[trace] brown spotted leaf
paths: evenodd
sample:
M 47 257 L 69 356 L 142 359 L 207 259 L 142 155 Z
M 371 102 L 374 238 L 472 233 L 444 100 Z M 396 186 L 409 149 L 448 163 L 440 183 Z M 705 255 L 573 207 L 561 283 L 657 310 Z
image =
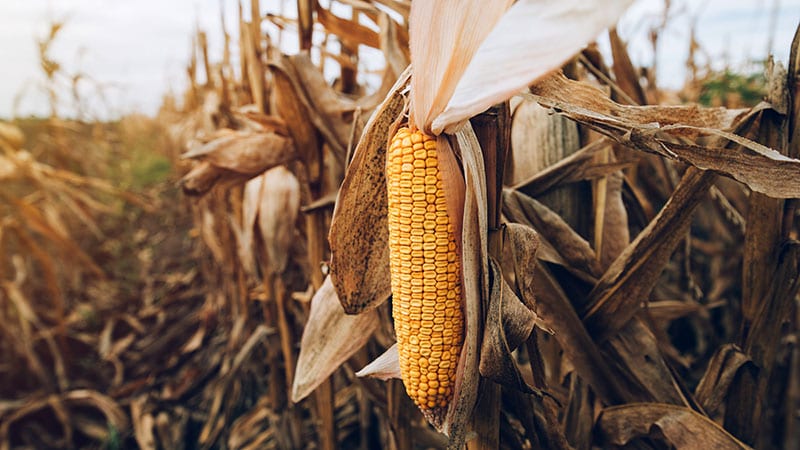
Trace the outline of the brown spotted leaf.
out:
M 385 173 L 385 157 L 390 128 L 402 112 L 406 100 L 401 93 L 408 81 L 410 70 L 408 70 L 395 86 L 390 94 L 370 119 L 359 142 L 347 171 L 337 199 L 329 234 L 331 253 L 330 276 L 341 303 L 347 313 L 354 314 L 373 309 L 387 299 L 391 293 L 388 246 L 387 201 Z

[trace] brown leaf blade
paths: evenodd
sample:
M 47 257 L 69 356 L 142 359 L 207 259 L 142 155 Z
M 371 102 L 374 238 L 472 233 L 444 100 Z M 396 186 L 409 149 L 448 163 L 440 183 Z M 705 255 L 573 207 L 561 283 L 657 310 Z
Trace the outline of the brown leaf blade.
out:
M 667 442 L 676 448 L 689 450 L 724 449 L 748 449 L 751 448 L 736 439 L 716 423 L 688 408 L 665 404 L 649 403 L 636 403 L 604 409 L 598 421 L 598 427 L 605 441 L 615 445 L 625 445 L 634 438 L 651 435 L 653 428 L 660 430 Z
M 482 376 L 504 385 L 524 392 L 531 393 L 536 392 L 523 378 L 511 353 L 528 338 L 534 327 L 537 317 L 514 293 L 504 280 L 500 266 L 494 259 L 490 258 L 489 263 L 491 284 L 489 294 L 489 304 L 481 347 L 479 369 Z
M 722 130 L 729 129 L 741 112 L 715 108 L 702 108 L 695 106 L 658 107 L 624 106 L 611 101 L 600 91 L 585 83 L 568 80 L 562 75 L 556 75 L 540 82 L 531 89 L 538 102 L 603 133 L 620 143 L 639 150 L 681 160 L 701 169 L 715 171 L 740 181 L 755 191 L 779 198 L 800 197 L 800 160 L 785 157 L 774 150 L 752 141 Z M 736 149 L 702 141 L 709 136 L 729 141 Z M 769 104 L 763 104 L 751 110 L 751 114 L 761 108 L 769 108 Z

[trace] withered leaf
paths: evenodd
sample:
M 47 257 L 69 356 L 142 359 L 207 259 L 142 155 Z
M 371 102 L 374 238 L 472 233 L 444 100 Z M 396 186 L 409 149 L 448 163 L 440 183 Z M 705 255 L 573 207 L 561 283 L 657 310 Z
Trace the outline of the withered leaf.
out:
M 371 362 L 355 374 L 359 377 L 371 377 L 380 379 L 384 381 L 393 378 L 401 378 L 399 362 L 399 356 L 397 344 L 396 343 L 377 358 Z
M 461 354 L 454 397 L 449 406 L 443 429 L 450 438 L 448 448 L 461 450 L 467 437 L 467 426 L 475 406 L 479 381 L 479 338 L 482 334 L 480 327 L 483 300 L 488 297 L 487 224 L 487 195 L 482 152 L 472 127 L 468 123 L 455 134 L 455 142 L 462 156 L 465 175 L 465 201 L 463 215 L 462 250 L 462 260 L 465 321 L 465 337 Z
M 697 106 L 622 106 L 608 99 L 602 92 L 586 83 L 569 80 L 559 73 L 536 84 L 531 90 L 538 102 L 599 131 L 627 146 L 674 159 L 678 159 L 705 170 L 713 170 L 733 178 L 747 185 L 752 189 L 770 196 L 783 198 L 800 196 L 800 160 L 788 158 L 765 146 L 723 130 L 729 129 L 743 112 L 716 108 L 701 108 Z M 735 144 L 737 148 L 725 148 L 707 137 L 721 138 Z M 753 111 L 770 106 L 763 104 L 755 107 Z
M 748 356 L 743 353 L 735 344 L 726 344 L 719 348 L 711 359 L 706 370 L 695 391 L 695 397 L 705 410 L 712 418 L 717 413 L 725 398 L 736 374 L 746 365 L 755 370 L 755 366 Z
M 374 308 L 387 299 L 391 293 L 388 247 L 387 201 L 385 171 L 385 157 L 389 131 L 392 125 L 403 110 L 405 100 L 401 92 L 409 80 L 410 68 L 398 81 L 390 94 L 369 120 L 349 165 L 336 202 L 328 238 L 331 249 L 330 276 L 346 313 L 357 314 Z
M 327 9 L 323 8 L 320 4 L 315 2 L 318 21 L 325 27 L 327 31 L 337 36 L 351 46 L 362 44 L 374 48 L 380 48 L 380 43 L 378 33 L 369 28 L 354 21 L 341 18 L 337 16 Z
M 292 390 L 292 401 L 298 402 L 305 398 L 343 363 L 366 343 L 379 324 L 377 312 L 373 310 L 357 316 L 347 315 L 341 307 L 329 275 L 312 300 L 310 315 L 303 333 Z
M 673 405 L 653 403 L 636 403 L 605 408 L 598 419 L 598 428 L 606 442 L 616 445 L 624 445 L 637 437 L 649 436 L 654 437 L 653 430 L 658 429 L 669 444 L 676 448 L 690 450 L 725 449 L 750 449 L 710 419 L 688 408 Z
M 524 379 L 512 355 L 513 351 L 523 342 L 527 339 L 534 327 L 537 317 L 515 294 L 503 279 L 502 270 L 497 262 L 491 256 L 489 260 L 490 278 L 490 285 L 488 302 L 488 308 L 481 347 L 479 369 L 482 376 L 504 385 L 530 394 L 536 391 Z
M 307 170 L 309 178 L 314 181 L 319 180 L 322 169 L 321 145 L 318 141 L 317 132 L 309 117 L 309 113 L 306 106 L 297 92 L 295 86 L 286 70 L 281 66 L 272 64 L 270 68 L 273 76 L 274 89 L 271 97 L 275 110 L 284 118 L 288 132 L 295 144 L 297 151 Z
M 692 214 L 713 182 L 715 175 L 711 172 L 689 168 L 673 195 L 657 216 L 622 253 L 606 272 L 589 295 L 589 301 L 582 311 L 587 328 L 596 335 L 598 339 L 612 335 L 631 319 L 653 287 L 675 248 L 682 239 L 691 221 Z
M 327 83 L 319 69 L 312 62 L 309 55 L 305 53 L 283 57 L 279 62 L 273 62 L 269 64 L 270 69 L 283 71 L 291 82 L 298 97 L 303 103 L 311 121 L 340 160 L 344 160 L 352 125 L 344 117 L 345 113 L 352 111 L 355 106 L 350 100 L 340 95 Z
M 530 223 L 551 245 L 570 266 L 594 276 L 598 276 L 601 272 L 594 250 L 590 246 L 588 242 L 575 231 L 557 214 L 538 201 L 518 191 L 504 188 L 503 195 L 503 211 L 510 221 L 520 223 Z
M 591 178 L 606 174 L 595 161 L 595 157 L 606 148 L 610 143 L 607 138 L 602 138 L 589 144 L 567 157 L 527 178 L 515 183 L 511 188 L 525 192 L 529 196 L 536 197 L 547 192 L 557 186 Z M 615 170 L 619 169 L 613 165 L 607 165 L 607 170 Z
M 288 163 L 296 158 L 296 152 L 292 141 L 283 136 L 272 133 L 233 132 L 182 154 L 183 159 L 198 159 L 219 168 L 247 175 L 253 175 L 258 174 L 277 165 Z
M 538 240 L 536 233 L 527 226 L 512 223 L 505 226 L 504 252 L 509 259 L 503 262 L 508 271 L 513 267 L 514 279 L 514 289 L 528 306 L 534 310 L 546 328 L 552 330 L 555 338 L 579 373 L 604 400 L 613 403 L 618 402 L 625 397 L 623 388 L 581 322 L 566 295 L 547 269 L 537 262 L 534 249 Z

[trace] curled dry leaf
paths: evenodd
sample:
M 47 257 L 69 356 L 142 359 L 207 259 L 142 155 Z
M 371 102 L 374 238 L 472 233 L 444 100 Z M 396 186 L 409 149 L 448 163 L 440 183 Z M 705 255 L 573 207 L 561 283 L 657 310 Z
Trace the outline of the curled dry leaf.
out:
M 736 345 L 728 344 L 719 348 L 711 359 L 706 370 L 695 391 L 695 397 L 709 415 L 713 418 L 718 412 L 728 394 L 728 390 L 737 374 L 742 370 L 750 369 L 754 371 L 758 370 L 754 363 Z
M 321 147 L 316 129 L 310 119 L 307 106 L 297 92 L 295 86 L 283 65 L 270 65 L 273 77 L 274 89 L 272 99 L 274 108 L 286 122 L 287 129 L 295 144 L 299 157 L 303 162 L 308 172 L 308 176 L 313 180 L 319 180 L 322 169 Z
M 592 385 L 593 389 L 607 402 L 617 402 L 624 397 L 624 389 L 584 327 L 566 295 L 547 269 L 537 262 L 534 250 L 539 237 L 531 228 L 523 225 L 511 223 L 505 226 L 504 249 L 504 264 L 510 275 L 514 274 L 513 287 L 528 307 L 534 310 L 546 329 L 550 330 L 581 377 Z M 534 289 L 538 293 L 534 302 Z
M 312 299 L 310 315 L 301 340 L 301 347 L 292 389 L 292 400 L 297 403 L 307 396 L 337 368 L 365 344 L 380 323 L 376 310 L 370 311 L 356 316 L 346 315 L 338 300 L 330 275 Z
M 584 82 L 571 81 L 559 74 L 538 82 L 531 90 L 538 102 L 599 131 L 629 147 L 683 161 L 704 170 L 712 170 L 736 179 L 756 191 L 776 198 L 800 197 L 800 160 L 786 157 L 774 150 L 742 137 L 722 130 L 729 129 L 742 115 L 742 111 L 692 106 L 624 106 L 614 102 L 597 89 Z M 719 139 L 730 141 L 736 148 L 727 148 L 718 144 Z M 750 115 L 770 105 L 763 103 L 751 110 Z
M 675 448 L 690 450 L 723 449 L 747 449 L 751 448 L 739 441 L 717 424 L 706 417 L 688 408 L 673 405 L 652 403 L 635 403 L 603 409 L 598 421 L 598 428 L 604 440 L 612 445 L 625 445 L 634 438 L 649 436 L 656 439 L 654 429 L 658 429 L 665 440 Z
M 316 6 L 317 19 L 325 28 L 330 33 L 336 35 L 349 46 L 354 47 L 358 45 L 365 45 L 374 48 L 380 48 L 380 41 L 378 33 L 367 27 L 356 22 L 338 17 L 334 13 L 315 2 Z
M 529 386 L 522 376 L 512 354 L 515 349 L 528 338 L 537 320 L 536 314 L 522 302 L 504 280 L 500 265 L 491 257 L 489 261 L 490 277 L 490 285 L 488 303 L 488 308 L 481 347 L 479 369 L 482 376 L 509 387 L 528 393 L 536 392 Z
M 358 144 L 341 186 L 334 211 L 329 234 L 331 253 L 330 276 L 345 310 L 348 314 L 356 314 L 376 307 L 388 298 L 391 292 L 391 282 L 389 276 L 387 201 L 385 173 L 385 160 L 387 140 L 391 126 L 402 112 L 405 100 L 401 92 L 407 84 L 410 76 L 410 68 L 397 82 L 391 92 L 370 119 Z
M 524 224 L 528 223 L 541 233 L 546 241 L 554 248 L 569 267 L 578 270 L 583 271 L 592 276 L 600 276 L 601 270 L 594 252 L 587 241 L 575 231 L 557 214 L 538 201 L 518 191 L 507 189 L 503 190 L 503 211 L 510 221 Z
M 282 71 L 294 87 L 294 91 L 299 99 L 303 103 L 311 121 L 340 160 L 344 160 L 351 130 L 351 125 L 345 118 L 345 114 L 353 111 L 356 106 L 353 102 L 339 94 L 327 83 L 319 69 L 313 64 L 307 52 L 295 55 L 282 57 L 279 62 L 273 62 L 268 66 L 274 71 Z
M 184 154 L 182 158 L 197 159 L 202 161 L 190 171 L 181 181 L 184 191 L 190 195 L 203 195 L 218 182 L 225 180 L 243 181 L 278 165 L 289 163 L 297 157 L 296 151 L 291 139 L 274 133 L 232 132 L 223 136 Z
M 283 136 L 271 133 L 232 132 L 183 154 L 182 159 L 196 159 L 207 162 L 216 167 L 247 175 L 257 174 L 277 165 L 287 163 L 295 158 L 295 150 L 292 141 Z

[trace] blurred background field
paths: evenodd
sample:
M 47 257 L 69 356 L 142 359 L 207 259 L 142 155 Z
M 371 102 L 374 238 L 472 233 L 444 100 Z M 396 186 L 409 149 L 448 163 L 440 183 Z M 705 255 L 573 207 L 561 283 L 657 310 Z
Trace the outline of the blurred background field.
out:
M 0 3 L 0 449 L 25 448 L 442 448 L 445 441 L 414 414 L 397 413 L 397 408 L 412 408 L 395 384 L 357 379 L 353 374 L 393 340 L 387 316 L 374 337 L 304 401 L 292 404 L 290 397 L 301 337 L 313 294 L 321 288 L 329 252 L 325 241 L 335 195 L 355 139 L 393 79 L 387 55 L 408 55 L 385 45 L 387 30 L 395 44 L 406 43 L 407 1 L 159 1 L 37 1 Z M 625 16 L 617 29 L 635 68 L 644 104 L 698 104 L 731 108 L 752 108 L 768 95 L 769 52 L 785 65 L 800 18 L 800 0 L 739 1 L 641 0 Z M 715 212 L 698 219 L 696 249 L 679 249 L 665 274 L 653 324 L 675 376 L 694 391 L 720 346 L 736 340 L 740 312 L 743 224 L 749 191 L 725 179 Z M 268 203 L 279 201 L 245 181 L 273 182 L 258 171 L 219 155 L 249 150 L 243 140 L 268 135 L 294 141 L 303 125 L 319 154 L 315 164 L 281 161 L 290 174 L 280 178 L 296 198 L 289 224 L 267 221 Z M 589 389 L 574 378 L 552 340 L 540 336 L 567 441 L 575 448 L 598 447 L 591 417 L 581 408 L 594 402 Z M 631 223 L 639 231 L 671 194 L 684 167 L 654 161 L 641 164 L 657 173 L 651 184 L 641 183 Z M 737 438 L 772 449 L 800 440 L 800 430 L 779 419 L 766 438 L 749 427 Z M 504 412 L 502 448 L 540 448 L 513 409 Z M 796 329 L 783 336 L 779 367 L 786 395 L 797 395 L 797 346 L 786 341 Z M 282 111 L 281 89 L 295 93 L 307 124 L 295 125 Z M 606 34 L 598 38 L 599 54 L 610 67 L 618 59 Z M 730 425 L 720 407 L 708 411 L 717 423 Z M 637 448 L 666 448 L 656 439 L 642 441 Z M 318 99 L 339 101 L 333 113 Z M 303 50 L 309 50 L 309 58 L 286 58 Z M 596 79 L 586 67 L 578 77 Z

